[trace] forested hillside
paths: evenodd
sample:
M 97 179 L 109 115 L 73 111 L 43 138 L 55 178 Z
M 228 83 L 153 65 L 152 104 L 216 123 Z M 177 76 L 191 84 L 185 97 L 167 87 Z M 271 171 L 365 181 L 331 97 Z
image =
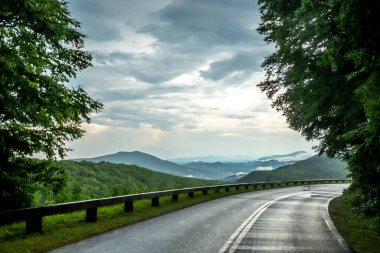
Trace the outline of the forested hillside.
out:
M 132 152 L 120 152 L 113 154 L 106 155 L 92 158 L 86 158 L 76 159 L 76 161 L 107 162 L 118 164 L 135 165 L 142 167 L 147 168 L 154 171 L 170 174 L 183 177 L 190 177 L 208 179 L 217 179 L 218 175 L 212 171 L 205 170 L 196 168 L 191 168 L 174 163 L 169 161 L 163 160 L 155 156 L 145 153 L 137 151 Z
M 280 181 L 295 180 L 318 179 L 326 179 L 324 178 L 341 179 L 346 178 L 348 172 L 346 169 L 347 164 L 339 160 L 329 158 L 324 155 L 322 156 L 314 156 L 305 160 L 299 161 L 292 165 L 287 165 L 271 171 L 254 171 L 246 176 L 237 181 L 240 182 L 263 182 Z
M 204 180 L 180 177 L 153 171 L 140 167 L 132 165 L 114 164 L 107 162 L 101 162 L 97 163 L 85 161 L 78 162 L 72 161 L 60 161 L 59 163 L 68 175 L 68 183 L 66 189 L 58 196 L 52 200 L 45 197 L 38 196 L 35 204 L 46 204 L 46 202 L 62 202 L 94 198 L 106 197 L 120 195 L 135 193 L 164 190 L 178 188 L 201 186 L 215 184 L 215 181 Z

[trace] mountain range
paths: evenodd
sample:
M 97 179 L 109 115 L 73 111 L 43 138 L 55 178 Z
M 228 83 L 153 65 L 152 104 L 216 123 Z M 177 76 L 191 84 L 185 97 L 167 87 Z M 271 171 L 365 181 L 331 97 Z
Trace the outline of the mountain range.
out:
M 106 155 L 92 158 L 75 159 L 75 161 L 83 161 L 99 162 L 103 161 L 118 164 L 134 165 L 146 168 L 154 171 L 185 177 L 191 177 L 207 179 L 217 179 L 217 174 L 206 170 L 191 168 L 174 163 L 169 161 L 163 160 L 159 158 L 152 155 L 137 151 L 132 152 L 120 152 L 113 154 Z
M 108 162 L 118 164 L 134 165 L 146 168 L 155 171 L 185 177 L 191 177 L 205 179 L 229 181 L 235 180 L 242 177 L 255 170 L 259 169 L 275 169 L 281 166 L 292 164 L 300 159 L 298 156 L 307 154 L 306 152 L 300 151 L 288 154 L 265 157 L 253 161 L 235 162 L 214 162 L 194 161 L 180 165 L 170 161 L 164 160 L 152 155 L 137 151 L 132 152 L 122 152 L 91 158 L 74 159 L 74 161 Z M 286 159 L 281 160 L 281 159 L 286 157 Z

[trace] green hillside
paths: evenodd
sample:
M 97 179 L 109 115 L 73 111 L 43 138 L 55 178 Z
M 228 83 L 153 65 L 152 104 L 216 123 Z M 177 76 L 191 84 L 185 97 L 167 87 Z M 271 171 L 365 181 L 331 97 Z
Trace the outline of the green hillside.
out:
M 281 167 L 271 171 L 254 171 L 237 181 L 240 182 L 266 182 L 279 181 L 296 180 L 319 179 L 325 179 L 329 178 L 334 179 L 342 179 L 347 177 L 348 171 L 345 169 L 347 165 L 343 162 L 339 160 L 329 158 L 324 155 L 320 156 L 314 156 L 305 160 L 299 161 L 294 164 Z
M 156 172 L 140 167 L 132 165 L 114 164 L 107 162 L 101 162 L 97 163 L 85 161 L 78 162 L 72 161 L 60 161 L 59 163 L 68 174 L 68 185 L 64 192 L 53 200 L 47 200 L 46 196 L 38 196 L 35 204 L 43 204 L 55 202 L 64 202 L 84 199 L 106 197 L 136 193 L 155 191 L 179 188 L 209 185 L 215 184 L 215 181 L 187 178 Z

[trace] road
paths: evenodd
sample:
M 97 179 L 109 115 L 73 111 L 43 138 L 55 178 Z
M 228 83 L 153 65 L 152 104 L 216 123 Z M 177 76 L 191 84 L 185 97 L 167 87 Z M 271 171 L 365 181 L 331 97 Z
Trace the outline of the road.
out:
M 151 253 L 210 252 L 220 253 L 225 252 L 333 252 L 350 252 L 349 248 L 344 240 L 337 232 L 327 212 L 328 201 L 339 195 L 347 185 L 338 184 L 326 185 L 300 186 L 245 193 L 211 201 L 168 214 L 107 233 L 51 251 L 55 253 L 98 253 L 110 252 L 119 253 L 140 253 L 147 252 Z

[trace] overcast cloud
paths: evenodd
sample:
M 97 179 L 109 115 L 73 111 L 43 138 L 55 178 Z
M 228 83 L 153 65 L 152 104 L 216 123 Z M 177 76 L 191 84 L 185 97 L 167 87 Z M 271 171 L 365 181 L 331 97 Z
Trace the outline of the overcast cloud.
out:
M 75 150 L 69 154 L 69 158 L 100 155 L 122 151 L 138 150 L 165 158 L 210 155 L 241 156 L 250 155 L 254 157 L 266 154 L 283 153 L 299 150 L 309 151 L 312 145 L 308 143 L 297 133 L 289 129 L 281 114 L 270 108 L 270 103 L 256 86 L 265 77 L 260 66 L 264 58 L 272 52 L 272 46 L 266 44 L 256 31 L 259 21 L 259 15 L 256 1 L 248 0 L 87 0 L 72 1 L 69 4 L 73 17 L 82 23 L 82 32 L 87 35 L 86 49 L 94 55 L 93 67 L 81 72 L 71 84 L 83 86 L 91 95 L 105 103 L 105 109 L 99 114 L 93 116 L 92 124 L 84 126 L 88 131 L 85 137 L 69 145 Z

